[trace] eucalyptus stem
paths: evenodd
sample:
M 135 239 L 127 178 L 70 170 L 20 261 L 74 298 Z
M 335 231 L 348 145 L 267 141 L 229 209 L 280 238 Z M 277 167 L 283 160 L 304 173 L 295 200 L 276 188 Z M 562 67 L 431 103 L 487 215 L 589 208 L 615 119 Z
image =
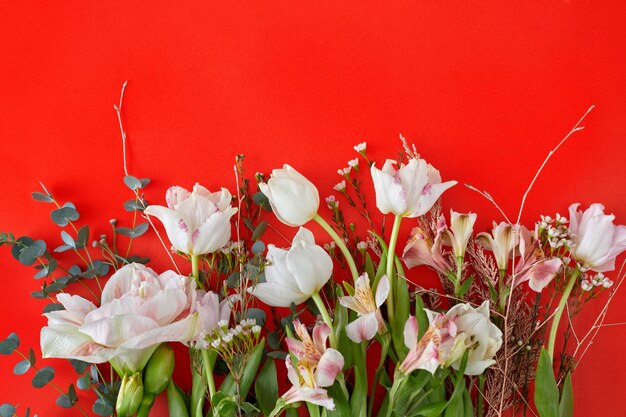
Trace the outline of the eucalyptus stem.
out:
M 393 319 L 395 315 L 395 304 L 394 296 L 395 282 L 392 277 L 395 258 L 395 252 L 400 226 L 402 219 L 402 215 L 395 215 L 393 226 L 388 247 L 386 270 L 387 277 L 390 283 L 389 288 L 389 294 L 387 300 L 387 307 L 389 322 L 393 324 Z
M 331 237 L 337 245 L 343 254 L 349 267 L 354 281 L 358 280 L 359 273 L 354 260 L 350 252 L 345 243 L 332 227 L 318 214 L 312 219 L 317 222 Z
M 322 316 L 324 322 L 329 326 L 330 330 L 330 344 L 332 348 L 337 349 L 338 345 L 337 346 L 337 341 L 333 326 L 332 320 L 325 305 L 318 292 L 315 292 L 311 297 L 314 301 L 316 305 Z
M 566 286 L 564 290 L 560 300 L 555 313 L 550 331 L 548 347 L 548 352 L 551 359 L 553 361 L 555 344 L 556 340 L 556 336 L 562 314 L 565 308 L 565 305 L 577 280 L 581 276 L 581 272 L 577 267 L 572 273 Z

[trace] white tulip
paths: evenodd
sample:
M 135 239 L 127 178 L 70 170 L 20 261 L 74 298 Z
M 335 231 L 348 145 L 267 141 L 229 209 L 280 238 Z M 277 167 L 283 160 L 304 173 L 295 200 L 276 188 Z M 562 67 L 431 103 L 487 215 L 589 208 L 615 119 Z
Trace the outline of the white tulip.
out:
M 590 269 L 596 272 L 605 272 L 615 270 L 615 258 L 622 252 L 626 250 L 626 225 L 614 225 L 615 215 L 604 215 L 604 205 L 596 203 L 583 212 L 577 210 L 579 203 L 570 205 L 570 229 L 574 236 L 574 245 L 570 252 L 583 269 Z
M 273 245 L 269 244 L 267 257 L 268 263 L 265 268 L 265 276 L 266 282 L 259 283 L 247 290 L 267 305 L 278 307 L 289 307 L 292 302 L 297 305 L 302 303 L 315 294 L 327 283 L 331 276 L 333 265 L 332 260 L 323 248 L 315 244 L 313 235 L 308 229 L 301 227 L 293 240 L 292 245 L 288 250 L 277 248 Z
M 223 187 L 221 191 L 212 193 L 197 183 L 191 192 L 182 187 L 174 186 L 167 190 L 166 199 L 168 207 L 151 205 L 145 209 L 145 213 L 156 217 L 163 223 L 168 237 L 175 249 L 181 252 L 192 255 L 200 255 L 217 251 L 227 244 L 231 235 L 231 229 L 230 218 L 237 212 L 236 208 L 231 207 L 231 193 Z
M 376 194 L 376 206 L 384 214 L 392 213 L 404 217 L 414 218 L 426 214 L 445 191 L 456 184 L 456 181 L 441 182 L 439 171 L 422 159 L 413 158 L 406 164 L 401 164 L 399 169 L 393 168 L 397 161 L 387 159 L 381 171 L 372 164 L 371 172 Z
M 278 219 L 282 222 L 290 226 L 299 226 L 303 225 L 314 218 L 319 208 L 320 200 L 318 191 L 313 183 L 290 166 L 285 164 L 282 169 L 274 169 L 268 182 L 259 184 L 259 188 L 268 198 L 272 209 Z

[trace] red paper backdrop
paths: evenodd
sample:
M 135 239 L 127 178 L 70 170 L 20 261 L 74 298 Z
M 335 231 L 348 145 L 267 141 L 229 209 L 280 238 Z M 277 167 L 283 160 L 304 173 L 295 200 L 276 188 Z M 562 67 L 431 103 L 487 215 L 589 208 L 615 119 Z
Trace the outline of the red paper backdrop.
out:
M 339 179 L 335 171 L 355 156 L 351 146 L 364 140 L 378 163 L 397 154 L 400 132 L 417 145 L 421 154 L 441 170 L 444 179 L 455 179 L 489 191 L 511 217 L 516 214 L 522 194 L 542 160 L 592 103 L 598 106 L 585 123 L 586 129 L 571 139 L 548 164 L 528 200 L 523 220 L 531 225 L 540 214 L 565 213 L 570 202 L 603 202 L 620 223 L 626 223 L 623 195 L 626 122 L 626 8 L 621 1 L 541 1 L 531 5 L 500 2 L 395 2 L 385 7 L 358 2 L 268 5 L 252 2 L 112 2 L 108 1 L 22 2 L 1 1 L 0 6 L 0 151 L 3 166 L 0 229 L 45 238 L 60 245 L 58 232 L 48 219 L 49 208 L 29 198 L 41 179 L 62 200 L 74 201 L 95 235 L 109 231 L 108 218 L 132 219 L 120 206 L 130 196 L 122 181 L 122 154 L 114 108 L 122 81 L 130 80 L 124 110 L 131 174 L 153 178 L 147 197 L 157 203 L 170 184 L 234 187 L 233 156 L 244 152 L 249 170 L 267 171 L 288 161 L 316 182 L 324 196 Z M 623 359 L 624 332 L 620 327 L 603 329 L 574 376 L 577 416 L 625 416 L 626 406 L 621 400 L 626 363 Z M 25 348 L 38 345 L 42 303 L 28 297 L 38 286 L 30 270 L 17 264 L 4 247 L 0 252 L 2 292 L 0 296 L 0 337 L 18 330 Z M 43 416 L 78 415 L 75 410 L 63 411 L 52 405 L 57 394 L 49 388 L 37 391 L 30 387 L 30 376 L 11 376 L 16 357 L 0 357 L 0 401 L 30 405 Z M 478 230 L 485 230 L 493 219 L 502 220 L 494 208 L 461 184 L 445 194 L 444 207 L 479 212 Z M 153 237 L 138 241 L 137 249 L 161 257 L 162 253 Z M 626 321 L 623 292 L 606 321 Z M 584 328 L 603 301 L 598 299 L 576 323 Z M 73 380 L 73 371 L 61 367 L 57 380 L 63 387 Z

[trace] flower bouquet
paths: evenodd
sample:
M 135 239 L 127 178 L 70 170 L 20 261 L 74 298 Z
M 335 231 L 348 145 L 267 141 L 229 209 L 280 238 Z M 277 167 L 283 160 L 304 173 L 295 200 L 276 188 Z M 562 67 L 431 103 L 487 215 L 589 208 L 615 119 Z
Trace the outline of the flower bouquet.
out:
M 517 219 L 504 218 L 489 231 L 474 233 L 475 213 L 442 212 L 440 199 L 457 181 L 443 181 L 439 172 L 402 139 L 403 146 L 398 158 L 381 163 L 369 159 L 365 142 L 354 147 L 359 156 L 338 172 L 342 179 L 323 203 L 316 185 L 289 165 L 248 179 L 241 154 L 234 165 L 238 185 L 234 197 L 227 188 L 212 192 L 197 183 L 191 190 L 173 185 L 159 204 L 147 204 L 145 190 L 150 180 L 126 174 L 124 181 L 134 196 L 124 206 L 134 216 L 132 226 L 122 227 L 113 219 L 111 233 L 93 238 L 74 204 L 60 201 L 45 187 L 32 198 L 51 205 L 51 220 L 60 227 L 61 246 L 52 247 L 39 239 L 2 232 L 0 240 L 20 263 L 34 267 L 43 287 L 32 296 L 52 301 L 43 308 L 49 324 L 41 330 L 41 351 L 44 358 L 68 358 L 77 373 L 77 381 L 66 388 L 55 385 L 52 366 L 38 367 L 33 348 L 25 354 L 15 332 L 0 342 L 0 354 L 23 356 L 14 368 L 15 374 L 33 373 L 33 387 L 58 389 L 57 405 L 85 415 L 149 416 L 157 397 L 165 392 L 169 417 L 240 416 L 401 416 L 448 417 L 518 415 L 573 417 L 572 372 L 600 327 L 611 300 L 625 277 L 620 270 L 614 285 L 609 273 L 615 270 L 616 257 L 626 249 L 626 226 L 617 225 L 600 203 L 584 208 L 572 203 L 568 216 L 544 216 L 530 228 L 520 224 L 525 195 Z M 150 230 L 156 234 L 173 269 L 158 272 L 149 267 L 149 259 L 132 253 L 130 243 Z M 605 308 L 573 349 L 567 344 L 573 318 L 589 300 L 605 296 Z M 190 373 L 175 372 L 175 350 L 189 357 Z M 268 229 L 289 231 L 283 242 L 267 243 L 263 233 Z M 436 290 L 422 285 L 421 276 L 429 268 L 442 284 Z M 31 415 L 10 402 L 0 406 L 0 416 Z M 76 390 L 92 390 L 94 401 L 87 406 Z M 413 229 L 405 244 L 399 226 L 409 222 Z M 373 184 L 375 211 L 365 193 L 368 184 Z M 314 235 L 308 223 L 317 223 L 326 234 Z M 346 221 L 348 211 L 362 220 L 355 223 Z M 117 111 L 124 143 L 120 101 Z M 559 146 L 580 127 L 583 117 Z M 294 229 L 277 228 L 275 219 Z M 490 195 L 470 186 L 494 204 Z

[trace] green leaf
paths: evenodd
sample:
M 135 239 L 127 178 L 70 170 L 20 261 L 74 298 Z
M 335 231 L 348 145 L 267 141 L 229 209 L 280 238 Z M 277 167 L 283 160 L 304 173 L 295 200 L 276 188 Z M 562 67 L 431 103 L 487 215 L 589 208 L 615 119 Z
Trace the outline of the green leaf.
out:
M 257 241 L 253 244 L 252 249 L 252 253 L 256 255 L 263 254 L 261 253 L 265 252 L 266 247 L 264 243 L 261 241 Z
M 546 349 L 542 347 L 537 367 L 534 398 L 535 404 L 540 417 L 559 417 L 559 393 L 554 374 L 551 359 Z
M 54 201 L 52 197 L 46 194 L 39 192 L 33 192 L 31 195 L 34 200 L 42 202 L 46 202 L 49 203 Z
M 140 180 L 133 176 L 127 175 L 129 176 L 125 176 L 123 180 L 127 187 L 134 191 L 138 189 L 142 188 L 142 184 Z
M 11 417 L 15 414 L 16 410 L 16 408 L 12 405 L 7 403 L 0 405 L 0 417 Z
M 60 311 L 65 309 L 63 305 L 58 303 L 50 303 L 45 306 L 43 312 L 45 313 L 49 313 L 55 311 Z
M 20 343 L 19 338 L 16 333 L 11 333 L 7 338 L 0 343 L 0 354 L 7 355 L 12 354 L 14 350 L 18 348 Z
M 255 241 L 259 239 L 263 234 L 266 230 L 268 226 L 268 221 L 264 220 L 258 224 L 254 231 L 252 235 L 252 240 Z
M 78 249 L 81 249 L 87 246 L 88 241 L 89 237 L 89 228 L 86 224 L 84 226 L 80 228 L 78 232 L 76 241 L 76 245 Z
M 574 413 L 573 411 L 574 407 L 574 400 L 572 382 L 571 378 L 571 374 L 568 372 L 565 380 L 563 385 L 559 407 L 559 417 L 573 417 Z
M 104 417 L 109 416 L 113 414 L 114 408 L 110 404 L 106 403 L 103 399 L 99 398 L 93 403 L 92 410 L 96 415 Z
M 44 367 L 37 372 L 33 378 L 32 383 L 33 387 L 37 388 L 41 388 L 48 384 L 54 377 L 55 375 L 54 369 L 51 367 Z
M 59 407 L 64 408 L 72 408 L 74 403 L 72 401 L 67 394 L 63 394 L 56 398 L 56 403 Z
M 90 365 L 90 363 L 75 359 L 70 359 L 69 361 L 77 374 L 83 374 Z
M 260 409 L 265 416 L 269 415 L 274 408 L 278 397 L 278 387 L 276 367 L 274 360 L 268 357 L 255 382 L 255 393 Z
M 237 401 L 235 395 L 227 395 L 222 392 L 218 391 L 211 399 L 211 404 L 213 405 L 211 410 L 214 417 L 233 417 L 236 415 L 237 407 Z
M 416 409 L 415 414 L 420 415 L 426 417 L 439 417 L 443 412 L 448 405 L 448 401 L 439 401 L 441 402 L 432 403 Z
M 14 366 L 13 373 L 17 375 L 22 375 L 26 373 L 30 369 L 31 365 L 31 363 L 27 360 L 23 360 L 19 362 Z
M 76 243 L 72 237 L 65 231 L 61 231 L 61 237 L 63 241 L 65 244 L 66 245 L 74 249 L 76 249 Z
M 264 310 L 256 308 L 249 308 L 246 313 L 246 317 L 245 318 L 249 319 L 251 318 L 255 320 L 257 325 L 262 326 L 264 326 L 266 319 L 266 314 Z
M 50 215 L 53 222 L 59 226 L 62 227 L 66 226 L 70 221 L 74 221 L 78 220 L 79 216 L 78 212 L 75 208 L 72 203 L 66 203 L 63 207 L 53 210 Z
M 271 212 L 271 206 L 269 202 L 269 200 L 265 194 L 260 191 L 257 191 L 252 197 L 253 202 L 267 211 Z
M 429 320 L 427 315 L 425 311 L 425 305 L 422 298 L 420 294 L 416 294 L 415 303 L 415 315 L 418 325 L 418 340 L 420 339 L 429 327 Z
M 258 369 L 262 356 L 265 345 L 265 339 L 262 339 L 248 356 L 240 382 L 240 391 L 239 391 L 241 398 L 245 398 L 247 395 Z M 222 383 L 219 390 L 220 391 L 227 395 L 234 395 L 236 391 L 236 386 L 231 374 L 228 374 Z
M 468 290 L 469 290 L 474 279 L 474 276 L 472 275 L 463 282 L 459 290 L 458 298 L 459 297 L 463 297 Z
M 351 412 L 349 403 L 345 395 L 338 382 L 335 382 L 331 387 L 327 388 L 328 394 L 333 399 L 335 406 L 335 410 L 327 412 L 327 417 L 350 417 L 352 413 Z

